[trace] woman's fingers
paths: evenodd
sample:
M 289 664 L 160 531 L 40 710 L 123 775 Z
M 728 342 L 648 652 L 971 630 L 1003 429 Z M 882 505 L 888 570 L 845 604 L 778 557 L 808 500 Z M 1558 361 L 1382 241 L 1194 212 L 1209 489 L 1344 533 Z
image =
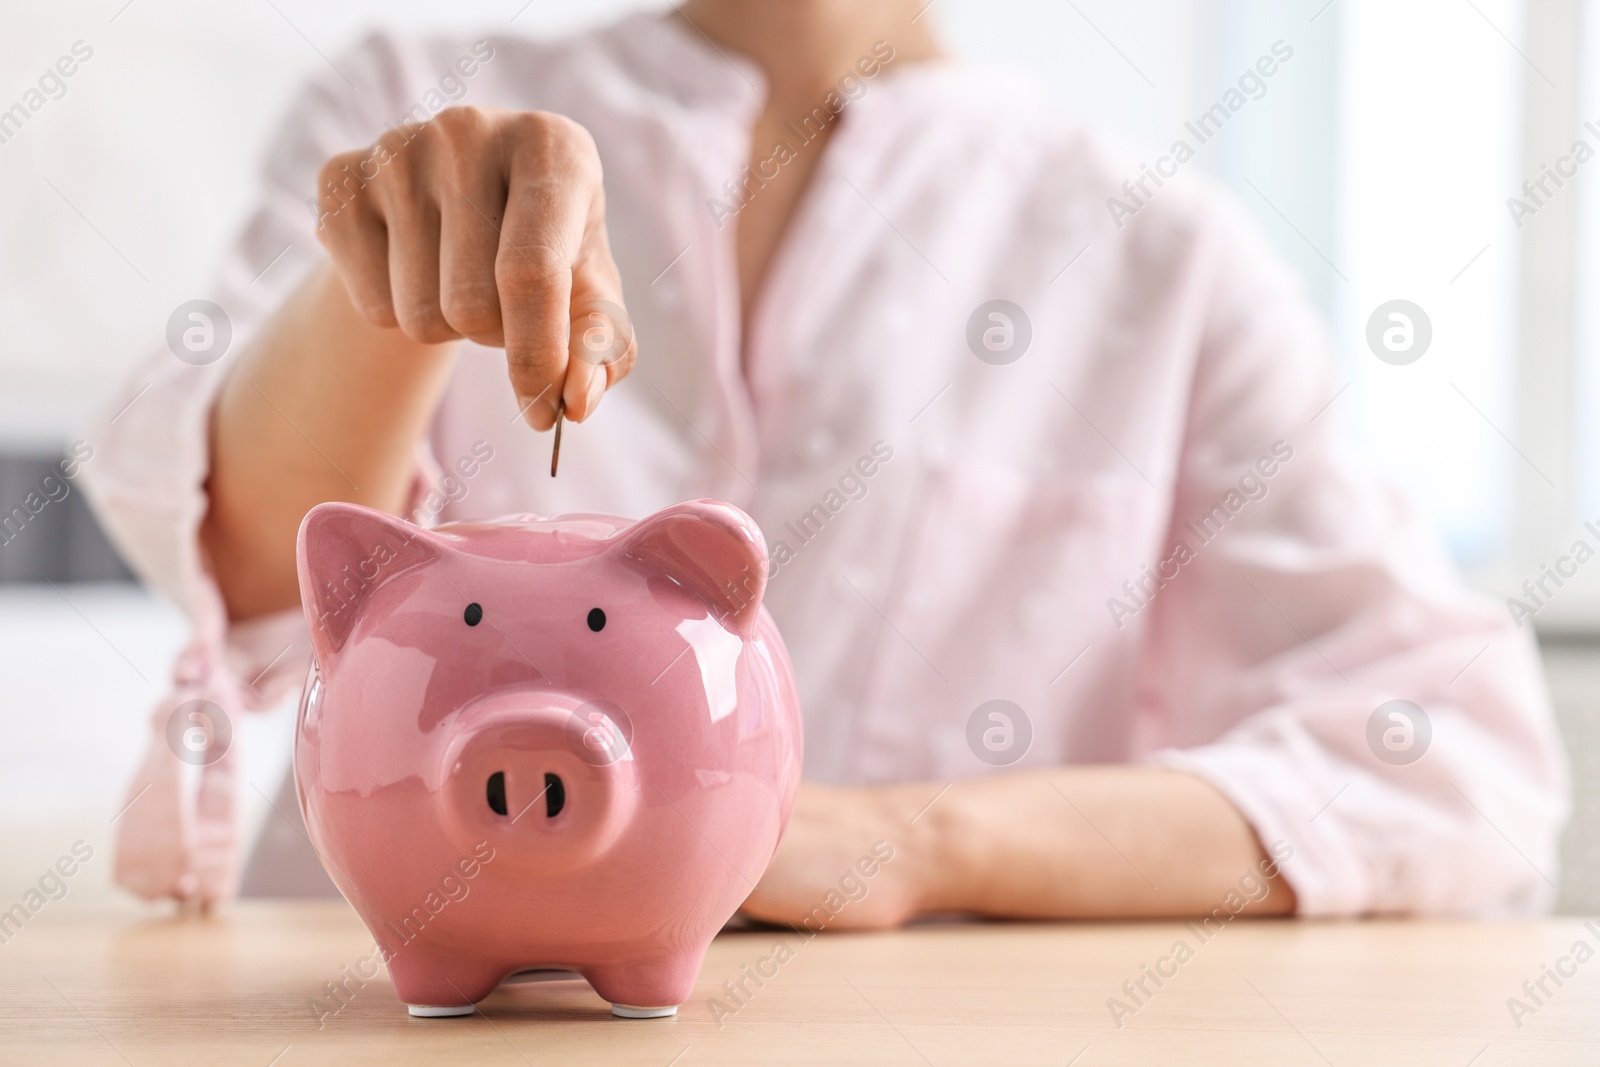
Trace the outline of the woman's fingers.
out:
M 379 327 L 392 328 L 398 326 L 390 287 L 388 233 L 382 215 L 364 194 L 365 189 L 348 176 L 369 158 L 368 152 L 350 152 L 333 157 L 323 167 L 318 180 L 319 238 L 333 259 L 353 304 L 368 321 Z
M 432 162 L 441 217 L 440 274 L 440 304 L 444 317 L 453 330 L 475 342 L 492 348 L 505 346 L 495 269 L 506 200 L 504 168 L 495 147 L 500 137 L 490 116 L 476 109 L 458 108 L 443 111 L 433 122 L 434 156 Z
M 568 368 L 563 393 L 567 411 L 575 421 L 584 421 L 595 411 L 606 389 L 626 376 L 634 360 L 636 345 L 632 323 L 622 304 L 620 279 L 610 255 L 604 227 L 603 199 L 598 199 L 592 207 L 585 235 L 583 253 L 574 268 L 568 353 Z
M 580 339 L 575 298 L 620 297 L 620 291 L 596 276 L 586 260 L 590 250 L 589 231 L 602 199 L 600 164 L 591 138 L 581 127 L 559 116 L 529 113 L 518 117 L 512 135 L 506 218 L 496 263 L 509 372 L 521 406 L 533 402 L 524 414 L 529 424 L 542 429 L 553 424 L 558 399 L 565 400 L 566 415 L 581 422 L 599 400 L 593 393 L 594 367 L 573 356 Z
M 424 343 L 442 343 L 460 337 L 445 319 L 440 300 L 440 215 L 438 206 L 426 195 L 414 195 L 399 201 L 386 212 L 389 240 L 389 269 L 395 314 L 401 329 L 411 339 Z
M 540 239 L 529 227 L 531 206 L 518 209 L 518 192 L 514 185 L 508 205 L 507 225 L 495 263 L 508 369 L 517 401 L 526 421 L 537 430 L 552 427 L 567 365 L 568 310 L 571 290 L 570 258 L 557 246 L 529 243 Z

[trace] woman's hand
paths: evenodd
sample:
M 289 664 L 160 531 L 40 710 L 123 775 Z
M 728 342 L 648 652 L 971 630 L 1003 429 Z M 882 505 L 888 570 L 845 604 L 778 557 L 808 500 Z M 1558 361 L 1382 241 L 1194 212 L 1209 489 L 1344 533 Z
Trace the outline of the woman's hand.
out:
M 580 421 L 592 415 L 605 390 L 629 373 L 636 350 L 606 236 L 601 168 L 593 141 L 582 127 L 555 114 L 458 108 L 445 110 L 426 123 L 392 128 L 370 149 L 335 156 L 319 173 L 318 231 L 334 262 L 312 272 L 233 365 L 212 414 L 208 513 L 201 529 L 202 542 L 232 618 L 245 619 L 292 607 L 299 599 L 294 550 L 300 519 L 316 503 L 343 499 L 400 514 L 415 484 L 414 444 L 425 432 L 449 383 L 460 337 L 504 349 L 519 408 L 530 426 L 548 429 L 562 400 L 567 416 Z
M 372 325 L 399 329 L 414 342 L 433 344 L 464 338 L 506 351 L 510 376 L 526 420 L 540 430 L 554 424 L 557 398 L 564 400 L 566 416 L 581 422 L 594 411 L 606 388 L 626 377 L 635 357 L 634 337 L 623 308 L 620 279 L 607 242 L 601 164 L 593 140 L 583 127 L 561 115 L 464 107 L 446 109 L 427 122 L 390 128 L 372 148 L 335 155 L 318 178 L 319 233 L 356 308 Z
M 772 864 L 740 910 L 749 917 L 777 924 L 799 926 L 811 918 L 810 929 L 879 928 L 896 926 L 932 907 L 938 872 L 927 867 L 921 831 L 911 820 L 930 796 L 917 800 L 915 787 L 848 788 L 802 783 L 793 815 Z

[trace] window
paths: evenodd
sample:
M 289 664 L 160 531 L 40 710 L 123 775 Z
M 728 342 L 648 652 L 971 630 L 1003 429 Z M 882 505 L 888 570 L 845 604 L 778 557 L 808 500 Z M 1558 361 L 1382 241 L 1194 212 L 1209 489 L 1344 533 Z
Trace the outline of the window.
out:
M 1341 4 L 1339 241 L 1334 256 L 1349 280 L 1335 289 L 1335 331 L 1353 386 L 1339 414 L 1371 457 L 1414 496 L 1442 527 L 1459 561 L 1480 567 L 1507 550 L 1518 458 L 1514 354 L 1518 240 L 1503 201 L 1520 165 L 1520 112 L 1523 63 L 1514 40 L 1522 21 L 1518 0 L 1415 0 L 1403 4 L 1366 1 Z M 1393 366 L 1369 348 L 1369 323 L 1374 311 L 1397 299 L 1419 306 L 1427 320 L 1405 323 L 1380 315 L 1382 329 L 1409 328 L 1417 345 L 1431 325 L 1431 347 L 1414 363 Z

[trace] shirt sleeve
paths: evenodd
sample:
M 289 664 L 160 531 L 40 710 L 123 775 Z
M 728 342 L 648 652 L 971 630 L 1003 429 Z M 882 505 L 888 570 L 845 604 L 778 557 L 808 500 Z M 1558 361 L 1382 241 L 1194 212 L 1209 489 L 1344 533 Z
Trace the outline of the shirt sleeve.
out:
M 1546 909 L 1554 898 L 1559 835 L 1569 808 L 1567 767 L 1531 636 L 1500 606 L 1467 590 L 1438 538 L 1405 499 L 1341 450 L 1335 431 L 1342 381 L 1329 375 L 1328 347 L 1318 317 L 1239 208 L 1218 200 L 1199 246 L 1210 285 L 1166 552 L 1149 585 L 1153 607 L 1140 700 L 1170 744 L 1154 761 L 1204 778 L 1236 804 L 1267 846 L 1283 841 L 1294 853 L 1283 867 L 1303 915 L 1528 913 Z
M 386 123 L 405 120 L 406 57 L 395 43 L 376 36 L 338 60 L 338 71 L 316 81 L 297 100 L 267 150 L 260 204 L 221 267 L 209 312 L 216 358 L 167 342 L 154 347 L 86 435 L 94 448 L 79 477 L 108 534 L 144 581 L 186 611 L 193 625 L 191 641 L 174 666 L 171 692 L 150 711 L 146 750 L 129 785 L 116 828 L 115 880 L 139 896 L 209 902 L 235 896 L 239 882 L 236 752 L 225 743 L 214 759 L 208 750 L 192 789 L 183 783 L 193 752 L 180 754 L 172 739 L 174 722 L 229 715 L 271 707 L 304 676 L 310 641 L 297 608 L 232 626 L 197 536 L 208 506 L 209 426 L 212 404 L 230 369 L 289 294 L 322 258 L 311 202 L 319 169 L 332 155 L 372 143 Z M 435 469 L 425 442 L 419 444 L 414 500 L 419 502 Z M 191 321 L 180 307 L 178 335 Z
M 106 531 L 144 582 L 183 608 L 195 625 L 197 638 L 220 634 L 217 648 L 201 651 L 222 657 L 222 667 L 246 682 L 241 697 L 250 708 L 271 704 L 303 676 L 305 647 L 298 609 L 229 626 L 197 536 L 207 505 L 210 412 L 230 369 L 293 290 L 324 257 L 316 235 L 312 202 L 318 170 L 332 155 L 371 144 L 386 125 L 404 118 L 409 45 L 376 35 L 336 60 L 338 69 L 316 79 L 300 94 L 266 148 L 258 207 L 222 263 L 216 285 L 205 297 L 222 309 L 231 336 L 219 359 L 203 363 L 204 355 L 179 358 L 164 339 L 144 357 L 87 433 L 95 455 L 83 469 L 84 486 Z M 424 445 L 419 452 L 419 493 L 431 464 Z M 221 336 L 221 319 L 212 328 Z

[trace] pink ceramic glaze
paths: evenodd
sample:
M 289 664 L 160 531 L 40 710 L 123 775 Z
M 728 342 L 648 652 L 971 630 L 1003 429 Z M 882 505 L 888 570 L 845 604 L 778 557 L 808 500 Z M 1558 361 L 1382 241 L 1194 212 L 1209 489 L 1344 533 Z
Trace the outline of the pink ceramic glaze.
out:
M 429 531 L 359 505 L 323 504 L 308 512 L 298 536 L 299 583 L 316 655 L 300 709 L 295 758 L 300 802 L 311 837 L 331 876 L 375 936 L 399 997 L 418 1015 L 463 1014 L 513 973 L 547 969 L 578 971 L 620 1016 L 667 1015 L 688 998 L 710 939 L 744 900 L 770 861 L 792 808 L 800 775 L 801 725 L 791 667 L 774 623 L 760 604 L 768 569 L 764 541 L 754 522 L 732 505 L 700 499 L 677 505 L 636 523 L 595 514 L 455 524 Z

